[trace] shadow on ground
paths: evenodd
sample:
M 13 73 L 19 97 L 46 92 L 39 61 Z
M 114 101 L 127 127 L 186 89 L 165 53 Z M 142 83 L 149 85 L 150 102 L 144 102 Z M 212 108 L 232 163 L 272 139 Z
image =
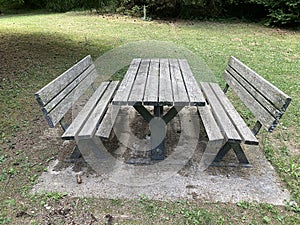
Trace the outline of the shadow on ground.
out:
M 141 151 L 142 147 L 149 146 L 149 140 L 147 140 L 147 127 L 142 118 L 132 110 L 128 109 L 120 114 L 117 122 L 123 125 L 117 126 L 121 131 L 114 130 L 118 138 L 110 139 L 111 144 L 105 144 L 106 150 L 110 151 L 116 160 L 110 159 L 100 164 L 98 160 L 89 159 L 89 153 L 85 154 L 87 163 L 67 164 L 57 160 L 52 163 L 47 172 L 43 173 L 38 183 L 33 187 L 33 192 L 52 191 L 65 192 L 72 196 L 89 197 L 96 197 L 114 199 L 118 198 L 125 199 L 137 199 L 141 196 L 146 196 L 151 199 L 158 200 L 172 200 L 185 199 L 211 203 L 224 202 L 236 203 L 242 201 L 265 203 L 284 205 L 290 198 L 289 192 L 283 187 L 274 169 L 267 160 L 258 146 L 245 149 L 253 168 L 231 167 L 210 167 L 204 171 L 200 168 L 200 163 L 207 141 L 202 129 L 194 135 L 195 129 L 191 128 L 196 124 L 201 124 L 200 119 L 192 116 L 196 113 L 188 109 L 181 110 L 181 118 L 176 118 L 173 126 L 169 127 L 167 138 L 172 140 L 166 144 L 166 160 L 153 165 L 135 165 L 127 164 L 128 155 L 134 155 L 134 151 Z M 235 162 L 235 154 L 230 154 L 225 158 L 225 162 Z M 137 135 L 133 138 L 123 138 L 118 132 L 125 136 L 127 131 Z M 188 149 L 193 141 L 195 145 L 195 151 Z M 128 125 L 128 118 L 135 122 Z M 171 158 L 177 153 L 178 158 Z M 80 182 L 77 181 L 80 176 Z M 190 157 L 186 156 L 191 153 Z M 69 144 L 65 142 L 65 146 Z

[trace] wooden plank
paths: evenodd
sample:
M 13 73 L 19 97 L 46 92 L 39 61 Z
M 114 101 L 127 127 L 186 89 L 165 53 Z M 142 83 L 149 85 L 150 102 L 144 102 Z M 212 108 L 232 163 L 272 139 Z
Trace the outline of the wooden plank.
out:
M 112 131 L 114 125 L 118 114 L 120 110 L 120 106 L 116 105 L 111 105 L 111 103 L 108 107 L 108 109 L 103 118 L 96 132 L 95 136 L 106 139 L 109 139 L 111 131 Z
M 139 70 L 138 70 L 135 81 L 134 81 L 130 95 L 128 99 L 128 104 L 131 105 L 142 104 L 145 91 L 146 84 L 149 71 L 149 69 L 150 59 L 142 59 Z
M 204 126 L 208 137 L 209 141 L 213 141 L 224 140 L 224 138 L 220 129 L 211 111 L 210 106 L 206 105 L 207 106 L 203 106 L 197 107 L 198 111 Z
M 231 103 L 218 84 L 214 83 L 210 83 L 210 85 L 214 92 L 218 98 L 220 103 L 221 103 L 227 114 L 231 119 L 240 135 L 243 139 L 243 143 L 253 145 L 258 145 L 258 141 L 257 139 L 244 121 Z
M 78 138 L 81 139 L 86 139 L 91 138 L 93 137 L 98 126 L 104 115 L 111 100 L 112 99 L 116 89 L 117 89 L 118 81 L 112 81 L 98 102 L 97 105 L 78 134 Z
M 245 92 L 243 87 L 237 82 L 233 79 L 229 79 L 225 78 L 228 83 L 233 89 L 239 97 L 254 115 L 262 124 L 267 130 L 271 130 L 275 128 L 278 122 L 278 118 L 273 117 L 265 108 L 260 105 L 252 95 L 247 92 Z M 232 76 L 226 72 L 225 72 L 224 76 Z
M 59 104 L 61 100 L 63 100 L 66 96 L 72 92 L 77 85 L 91 73 L 96 72 L 95 70 L 95 66 L 92 64 L 89 68 L 82 73 L 74 80 L 67 86 L 64 89 L 42 108 L 42 111 L 47 114 L 48 113 Z M 87 89 L 89 86 L 86 87 L 86 88 Z
M 224 134 L 229 141 L 239 142 L 243 141 L 242 140 L 240 136 L 230 118 L 229 118 L 222 105 L 219 101 L 217 97 L 208 82 L 200 82 L 200 86 L 207 100 L 211 107 L 214 116 L 216 120 L 216 121 Z
M 94 70 L 86 77 L 85 78 L 78 86 L 61 101 L 53 110 L 47 114 L 46 115 L 47 120 L 52 121 L 52 125 L 55 126 L 62 118 L 65 114 L 73 105 L 80 97 L 86 90 L 88 86 L 90 86 L 98 75 L 96 71 Z
M 173 105 L 174 99 L 173 101 L 172 83 L 171 84 L 170 69 L 168 59 L 160 59 L 160 67 L 159 86 L 159 103 L 162 105 Z
M 35 94 L 36 99 L 41 106 L 45 105 L 59 93 L 71 82 L 85 70 L 89 67 L 90 64 L 92 64 L 92 60 L 90 55 L 88 55 L 66 71 L 51 82 L 45 86 L 37 92 Z
M 81 129 L 86 121 L 87 120 L 97 104 L 98 101 L 101 97 L 109 84 L 109 82 L 102 82 L 95 92 L 93 94 L 91 97 L 78 114 L 67 129 L 62 136 L 62 139 L 74 139 L 75 137 Z
M 204 106 L 197 107 L 200 116 L 204 127 L 207 134 L 208 138 L 209 139 L 201 159 L 199 166 L 202 171 L 208 168 L 208 167 L 214 160 L 217 154 L 221 148 L 226 139 L 223 135 L 211 111 L 210 105 L 206 105 Z
M 176 59 L 169 59 L 171 76 L 172 88 L 173 95 L 174 99 L 174 103 L 175 107 L 177 104 L 178 106 L 187 105 L 189 104 L 189 100 L 184 82 L 181 71 L 179 65 L 178 60 Z
M 229 62 L 228 64 L 242 76 L 243 76 L 245 80 L 250 83 L 255 84 L 255 86 L 263 96 L 265 96 L 281 111 L 285 111 L 291 101 L 291 98 L 279 89 L 259 75 L 240 61 L 234 57 L 230 57 Z
M 158 84 L 159 78 L 159 59 L 151 59 L 148 77 L 144 95 L 143 102 L 146 105 L 154 105 L 158 103 L 158 95 L 159 89 L 158 91 L 159 86 L 159 82 Z
M 130 93 L 140 65 L 141 59 L 133 59 L 118 89 L 118 91 L 115 96 L 112 102 L 112 104 L 117 105 L 127 105 L 127 101 L 129 97 Z
M 193 75 L 189 65 L 186 59 L 179 59 L 179 63 L 182 73 L 183 79 L 185 83 L 185 86 L 187 90 L 188 95 L 190 100 L 190 104 L 196 106 L 206 105 L 205 104 L 205 100 L 200 88 L 196 80 Z
M 274 106 L 275 105 L 271 102 L 256 89 L 255 84 L 251 84 L 249 83 L 245 80 L 234 70 L 231 67 L 227 68 L 227 71 L 225 71 L 224 78 L 226 82 L 231 82 L 228 80 L 233 79 L 238 83 L 241 85 L 241 89 L 243 86 L 243 92 L 247 92 L 251 95 L 252 95 L 254 99 L 260 103 L 261 107 L 264 107 L 271 115 L 272 116 L 276 118 L 280 118 L 283 112 L 282 112 Z M 241 93 L 237 93 L 238 95 Z M 249 108 L 248 104 L 247 107 Z

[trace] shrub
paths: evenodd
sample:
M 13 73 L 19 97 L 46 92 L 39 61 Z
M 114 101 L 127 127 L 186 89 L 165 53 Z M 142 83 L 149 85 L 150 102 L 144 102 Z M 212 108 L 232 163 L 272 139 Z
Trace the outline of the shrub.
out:
M 267 21 L 267 25 L 286 26 L 293 26 L 300 25 L 300 0 L 250 0 L 255 3 L 263 5 L 267 8 L 268 12 L 269 12 Z
M 0 0 L 0 10 L 11 9 L 17 8 L 21 7 L 24 3 L 24 0 Z
M 76 4 L 76 0 L 47 0 L 46 3 L 46 9 L 50 10 L 48 11 L 59 12 L 65 12 L 75 8 Z

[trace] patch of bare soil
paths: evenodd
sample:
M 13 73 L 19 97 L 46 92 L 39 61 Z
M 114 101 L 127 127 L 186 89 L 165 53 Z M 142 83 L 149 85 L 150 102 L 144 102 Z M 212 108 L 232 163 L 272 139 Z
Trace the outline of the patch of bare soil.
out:
M 130 132 L 143 143 L 150 148 L 147 150 L 140 150 L 139 147 L 141 146 L 131 146 L 127 147 L 125 151 L 119 151 L 119 148 L 122 144 L 113 131 L 109 140 L 102 140 L 105 148 L 109 152 L 116 158 L 119 160 L 126 162 L 130 161 L 132 159 L 136 159 L 136 166 L 145 164 L 137 162 L 140 159 L 144 159 L 147 164 L 152 164 L 157 162 L 151 161 L 150 138 L 150 132 L 148 123 L 143 119 L 141 115 L 131 109 L 124 108 L 122 113 L 131 114 L 131 118 L 129 125 Z M 84 160 L 81 156 L 78 158 L 70 159 L 70 157 L 75 148 L 75 141 L 65 141 L 61 143 L 63 144 L 64 151 L 58 152 L 57 158 L 59 162 L 58 162 L 54 168 L 56 172 L 62 170 L 72 165 L 74 171 L 78 172 L 87 167 L 90 173 L 94 174 L 94 172 Z M 181 132 L 180 121 L 179 116 L 176 116 L 167 126 L 166 140 L 165 145 L 165 158 L 166 158 L 173 153 L 174 149 L 178 143 Z M 200 160 L 201 156 L 197 159 Z M 126 112 L 129 110 L 131 112 Z

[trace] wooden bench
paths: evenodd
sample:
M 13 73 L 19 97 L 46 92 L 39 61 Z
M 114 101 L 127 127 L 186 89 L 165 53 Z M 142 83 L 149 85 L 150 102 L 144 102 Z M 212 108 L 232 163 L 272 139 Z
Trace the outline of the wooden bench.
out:
M 241 165 L 246 166 L 250 166 L 249 162 L 242 148 L 245 145 L 258 145 L 258 141 L 255 135 L 259 132 L 260 128 L 264 127 L 268 132 L 272 132 L 278 124 L 278 122 L 286 110 L 291 101 L 291 98 L 234 57 L 231 57 L 224 73 L 224 78 L 226 82 L 226 88 L 222 91 L 218 84 L 214 83 L 201 82 L 200 86 L 205 96 L 207 104 L 205 107 L 198 107 L 198 111 L 200 115 L 208 136 L 210 147 L 204 158 L 206 165 L 224 165 L 220 162 L 230 149 L 233 149 Z M 225 94 L 230 86 L 231 88 L 253 114 L 257 121 L 252 130 L 249 128 L 229 100 Z
M 82 139 L 92 138 L 97 133 L 99 137 L 108 137 L 111 131 L 113 124 L 112 117 L 107 115 L 110 111 L 110 107 L 111 101 L 118 86 L 119 81 L 112 81 L 102 82 L 98 88 L 93 90 L 94 92 L 81 110 L 71 123 L 66 122 L 65 117 L 66 113 L 71 110 L 73 106 L 78 100 L 86 92 L 88 88 L 93 87 L 93 84 L 98 75 L 95 66 L 92 61 L 91 56 L 87 56 L 73 66 L 44 87 L 35 94 L 36 100 L 42 108 L 46 120 L 51 128 L 55 127 L 59 122 L 64 131 L 62 138 L 68 140 L 77 138 Z

